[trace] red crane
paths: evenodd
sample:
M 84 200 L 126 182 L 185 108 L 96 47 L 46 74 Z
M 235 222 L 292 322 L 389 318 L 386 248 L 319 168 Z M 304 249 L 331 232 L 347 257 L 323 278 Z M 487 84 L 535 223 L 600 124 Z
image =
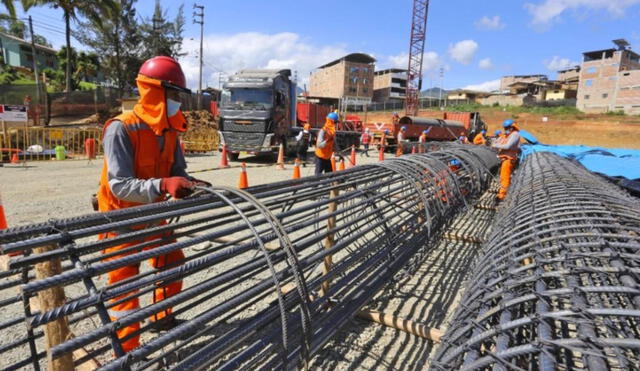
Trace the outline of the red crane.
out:
M 419 97 L 422 86 L 422 71 L 423 57 L 426 34 L 426 25 L 428 12 L 429 0 L 414 0 L 410 41 L 406 95 L 406 99 L 405 112 L 407 116 L 417 116 L 419 105 Z

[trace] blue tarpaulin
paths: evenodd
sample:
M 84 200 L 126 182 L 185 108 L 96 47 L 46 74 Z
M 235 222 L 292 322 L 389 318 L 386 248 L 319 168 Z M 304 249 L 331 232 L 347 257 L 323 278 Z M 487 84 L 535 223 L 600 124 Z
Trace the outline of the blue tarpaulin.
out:
M 522 154 L 523 158 L 532 153 L 542 151 L 552 152 L 578 161 L 590 171 L 604 174 L 611 177 L 623 177 L 632 180 L 640 180 L 640 150 L 622 149 L 612 149 L 599 147 L 579 146 L 558 146 L 539 144 L 522 146 Z

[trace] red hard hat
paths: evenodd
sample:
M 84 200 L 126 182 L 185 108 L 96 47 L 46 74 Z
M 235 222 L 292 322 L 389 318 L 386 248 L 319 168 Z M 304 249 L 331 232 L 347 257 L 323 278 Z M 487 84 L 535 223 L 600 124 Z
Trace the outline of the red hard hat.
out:
M 162 81 L 165 87 L 171 88 L 183 91 L 190 92 L 190 90 L 186 88 L 186 79 L 179 63 L 173 58 L 166 56 L 156 56 L 144 62 L 139 71 L 139 74 Z

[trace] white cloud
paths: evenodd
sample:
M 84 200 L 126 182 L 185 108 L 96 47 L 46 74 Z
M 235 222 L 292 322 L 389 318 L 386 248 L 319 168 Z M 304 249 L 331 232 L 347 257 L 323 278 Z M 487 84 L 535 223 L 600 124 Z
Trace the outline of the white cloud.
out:
M 576 10 L 580 9 L 593 10 L 604 10 L 616 17 L 621 17 L 625 15 L 625 10 L 630 7 L 636 4 L 640 4 L 640 0 L 545 0 L 540 3 L 526 3 L 525 7 L 533 17 L 532 22 L 533 25 L 544 26 L 549 24 L 560 17 L 562 13 L 568 10 Z
M 500 86 L 500 79 L 495 79 L 497 80 L 492 80 L 484 82 L 477 84 L 468 85 L 462 88 L 468 90 L 482 91 L 489 92 L 498 90 Z
M 203 85 L 207 82 L 209 86 L 217 87 L 220 74 L 232 74 L 244 68 L 290 68 L 298 72 L 299 86 L 308 82 L 310 72 L 321 65 L 343 56 L 349 53 L 344 45 L 328 45 L 324 46 L 314 45 L 302 39 L 298 34 L 286 32 L 273 34 L 267 34 L 255 32 L 248 32 L 230 35 L 220 34 L 210 34 L 205 36 L 204 49 Z M 184 38 L 183 43 L 183 50 L 189 54 L 179 59 L 187 79 L 188 85 L 192 88 L 197 87 L 198 82 L 199 64 L 198 54 L 199 46 L 199 39 Z
M 449 47 L 449 53 L 452 58 L 460 63 L 465 64 L 469 64 L 473 59 L 478 49 L 478 43 L 472 40 L 463 40 Z
M 500 16 L 497 15 L 492 17 L 483 16 L 480 20 L 476 21 L 475 24 L 478 29 L 489 30 L 499 30 L 504 28 L 505 24 L 501 21 Z
M 376 67 L 377 69 L 392 68 L 398 68 L 407 69 L 408 65 L 408 59 L 409 57 L 407 53 L 403 53 L 393 56 L 388 56 L 379 60 Z M 449 66 L 445 64 L 437 52 L 429 51 L 423 54 L 423 72 L 434 71 L 441 67 L 442 67 L 448 70 Z
M 552 71 L 556 71 L 572 67 L 581 64 L 578 62 L 572 61 L 568 58 L 562 58 L 558 56 L 555 56 L 550 59 L 543 61 L 543 63 L 548 70 Z
M 479 68 L 487 70 L 494 68 L 492 62 L 490 58 L 485 58 L 479 61 Z

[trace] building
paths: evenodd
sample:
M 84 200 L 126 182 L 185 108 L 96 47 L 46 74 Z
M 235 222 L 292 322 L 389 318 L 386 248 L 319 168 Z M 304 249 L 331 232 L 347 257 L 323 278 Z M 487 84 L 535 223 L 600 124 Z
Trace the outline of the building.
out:
M 520 75 L 502 76 L 500 83 L 500 92 L 505 93 L 510 91 L 510 85 L 517 83 L 531 83 L 539 81 L 545 81 L 549 78 L 545 75 L 538 74 L 536 75 Z
M 562 70 L 557 71 L 557 80 L 562 82 L 565 83 L 576 83 L 576 89 L 577 87 L 577 83 L 579 80 L 581 67 L 579 66 L 575 66 L 570 68 Z
M 316 71 L 311 74 L 310 81 L 309 96 L 323 98 L 332 98 L 337 99 L 354 104 L 360 104 L 371 103 L 373 96 L 375 59 L 367 54 L 361 53 L 353 53 L 318 67 Z
M 477 103 L 480 97 L 481 98 L 487 97 L 492 94 L 486 92 L 472 91 L 474 90 L 457 89 L 459 90 L 454 90 L 447 93 L 448 104 L 469 103 Z
M 33 56 L 31 43 L 27 41 L 12 35 L 0 32 L 0 48 L 1 54 L 5 63 L 10 66 L 20 68 L 33 69 Z M 55 49 L 45 46 L 36 44 L 37 58 L 37 63 L 40 70 L 47 68 L 58 69 L 58 62 Z
M 373 94 L 373 101 L 378 102 L 384 102 L 396 100 L 404 100 L 406 96 L 407 78 L 407 69 L 397 69 L 393 68 L 377 71 L 374 73 Z
M 600 50 L 583 53 L 583 59 L 580 72 L 577 102 L 577 108 L 584 112 L 599 113 L 622 110 L 626 113 L 633 114 L 640 113 L 640 55 L 630 50 L 628 42 L 623 39 L 613 41 L 617 48 Z

